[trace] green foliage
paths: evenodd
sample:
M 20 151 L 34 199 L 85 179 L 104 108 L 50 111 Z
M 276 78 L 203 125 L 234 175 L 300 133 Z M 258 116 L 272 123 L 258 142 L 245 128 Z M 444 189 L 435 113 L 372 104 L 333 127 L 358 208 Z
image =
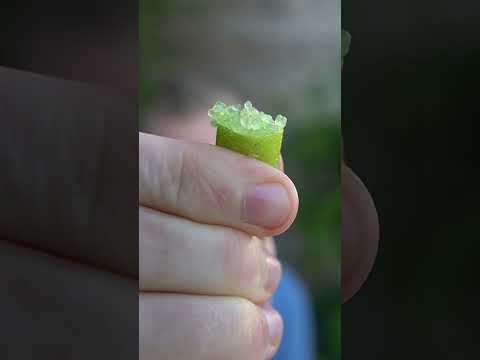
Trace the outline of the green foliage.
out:
M 342 57 L 346 55 L 348 53 L 351 41 L 351 36 L 347 31 L 343 30 L 342 29 L 341 40 L 341 51 Z
M 319 338 L 320 350 L 319 359 L 333 360 L 340 359 L 340 261 L 341 254 L 340 241 L 341 207 L 340 176 L 340 127 L 334 127 L 311 126 L 305 129 L 295 129 L 288 132 L 288 136 L 284 146 L 283 152 L 288 173 L 296 185 L 300 200 L 300 205 L 298 215 L 294 227 L 300 234 L 299 242 L 305 242 L 300 252 L 296 257 L 290 258 L 285 254 L 287 259 L 305 279 L 313 293 Z
M 200 0 L 193 1 L 189 0 L 141 0 L 139 13 L 140 47 L 139 76 L 139 97 L 140 119 L 143 119 L 142 113 L 151 98 L 155 88 L 156 80 L 164 72 L 175 70 L 175 56 L 174 45 L 171 38 L 165 32 L 165 25 L 170 22 L 172 18 L 180 15 L 184 16 L 205 13 L 212 4 L 216 1 Z
M 342 62 L 342 66 L 343 68 L 343 64 L 344 58 L 348 53 L 350 47 L 351 41 L 351 36 L 347 31 L 343 30 L 342 29 L 341 40 L 341 50 Z

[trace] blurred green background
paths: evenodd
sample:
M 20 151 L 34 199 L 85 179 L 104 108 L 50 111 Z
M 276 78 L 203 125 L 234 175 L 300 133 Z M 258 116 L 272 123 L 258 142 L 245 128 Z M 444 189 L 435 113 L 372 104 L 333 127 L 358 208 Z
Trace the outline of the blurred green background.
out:
M 297 220 L 288 232 L 276 239 L 281 260 L 294 268 L 305 281 L 314 301 L 318 340 L 318 360 L 340 359 L 340 155 L 340 2 L 336 0 L 315 1 L 307 0 L 274 1 L 162 0 L 140 0 L 140 110 L 142 118 L 150 106 L 157 87 L 163 76 L 176 73 L 207 78 L 223 85 L 250 100 L 261 110 L 274 114 L 285 114 L 289 119 L 283 149 L 286 171 L 295 184 L 299 193 L 300 205 Z

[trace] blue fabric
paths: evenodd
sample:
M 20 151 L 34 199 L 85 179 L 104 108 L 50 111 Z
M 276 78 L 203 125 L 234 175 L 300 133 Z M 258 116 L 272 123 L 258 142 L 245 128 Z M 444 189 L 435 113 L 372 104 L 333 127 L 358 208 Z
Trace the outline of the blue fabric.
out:
M 295 272 L 289 267 L 284 265 L 282 279 L 272 302 L 273 307 L 282 315 L 284 323 L 284 330 L 282 343 L 277 354 L 273 359 L 276 360 L 315 360 L 317 351 L 315 342 L 316 333 L 313 306 L 307 288 Z

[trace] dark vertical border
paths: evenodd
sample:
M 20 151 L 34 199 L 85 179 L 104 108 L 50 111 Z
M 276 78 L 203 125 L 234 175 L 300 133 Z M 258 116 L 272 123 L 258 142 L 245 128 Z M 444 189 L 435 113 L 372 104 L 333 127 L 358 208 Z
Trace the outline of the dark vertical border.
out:
M 0 280 L 0 358 L 7 360 L 32 359 L 138 359 L 138 121 L 137 102 L 138 72 L 138 1 L 11 2 L 3 5 L 0 14 L 1 31 L 0 70 Z
M 478 300 L 476 255 L 480 249 L 477 234 L 480 173 L 478 163 L 478 81 L 480 77 L 479 4 L 473 1 L 404 1 L 400 2 L 343 0 L 342 26 L 352 33 L 352 44 L 344 66 L 342 98 L 342 123 L 346 154 L 350 165 L 366 183 L 377 205 L 381 227 L 380 248 L 372 274 L 362 290 L 343 307 L 343 354 L 345 359 L 451 359 L 468 358 L 475 353 L 476 304 Z

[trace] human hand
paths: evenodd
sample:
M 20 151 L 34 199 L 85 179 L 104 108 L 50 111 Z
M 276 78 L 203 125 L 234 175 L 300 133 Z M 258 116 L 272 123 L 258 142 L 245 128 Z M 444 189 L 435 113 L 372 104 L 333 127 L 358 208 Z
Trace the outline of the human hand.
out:
M 272 246 L 259 239 L 283 233 L 292 223 L 298 210 L 298 196 L 293 183 L 279 170 L 243 156 L 211 145 L 188 143 L 140 133 L 139 147 L 139 255 L 140 359 L 206 359 L 265 359 L 273 356 L 280 342 L 283 328 L 281 317 L 267 304 L 280 281 L 281 265 L 273 254 Z
M 342 230 L 341 234 L 342 242 L 342 270 L 341 287 L 342 301 L 346 302 L 358 291 L 366 280 L 373 266 L 377 252 L 379 237 L 379 224 L 377 212 L 372 198 L 366 187 L 357 175 L 344 163 L 342 146 L 341 186 L 342 190 Z

